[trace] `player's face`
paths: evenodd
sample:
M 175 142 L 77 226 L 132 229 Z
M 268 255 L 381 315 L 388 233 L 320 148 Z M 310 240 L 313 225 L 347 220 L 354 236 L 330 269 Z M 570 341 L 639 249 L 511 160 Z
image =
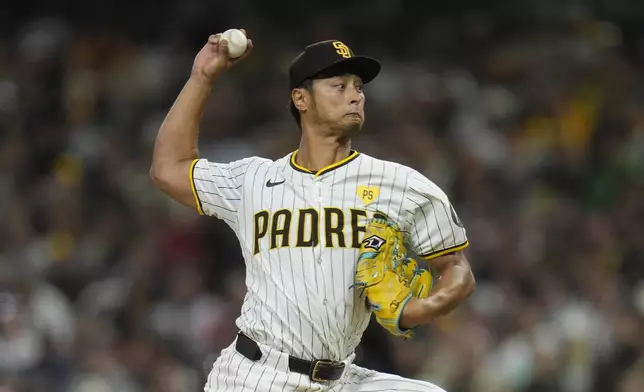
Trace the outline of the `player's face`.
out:
M 313 96 L 314 106 L 312 111 L 318 123 L 328 126 L 331 129 L 336 130 L 345 135 L 351 135 L 357 133 L 362 127 L 365 118 L 364 109 L 365 96 L 363 90 L 364 85 L 362 81 L 358 76 L 349 74 L 323 79 L 318 79 L 313 82 Z

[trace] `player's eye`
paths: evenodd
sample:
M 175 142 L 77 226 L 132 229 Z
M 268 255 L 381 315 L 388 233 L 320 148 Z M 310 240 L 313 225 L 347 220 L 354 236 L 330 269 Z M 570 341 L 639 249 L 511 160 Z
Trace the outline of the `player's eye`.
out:
M 360 93 L 362 93 L 364 90 L 364 86 L 362 85 L 356 85 L 356 90 Z
M 339 83 L 335 85 L 335 87 L 341 90 L 344 90 L 345 88 L 345 84 L 343 83 Z

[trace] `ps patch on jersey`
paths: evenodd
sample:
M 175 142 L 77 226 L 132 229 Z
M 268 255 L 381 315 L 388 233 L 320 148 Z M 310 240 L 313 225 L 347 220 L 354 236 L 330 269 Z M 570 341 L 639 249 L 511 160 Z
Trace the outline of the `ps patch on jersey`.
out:
M 364 204 L 367 205 L 371 203 L 377 199 L 381 190 L 377 187 L 373 186 L 359 186 L 357 189 L 357 195 Z

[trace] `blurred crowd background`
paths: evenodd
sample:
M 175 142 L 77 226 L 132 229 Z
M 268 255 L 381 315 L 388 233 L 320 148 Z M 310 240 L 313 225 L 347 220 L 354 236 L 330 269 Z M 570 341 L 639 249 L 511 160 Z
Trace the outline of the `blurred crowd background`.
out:
M 218 162 L 254 155 L 278 159 L 297 147 L 299 133 L 286 108 L 289 95 L 285 70 L 293 56 L 312 41 L 334 38 L 383 61 L 383 73 L 367 89 L 367 123 L 353 147 L 368 154 L 409 165 L 428 176 L 451 196 L 472 242 L 468 252 L 478 283 L 476 294 L 456 312 L 419 331 L 413 340 L 390 339 L 377 325 L 371 325 L 358 351 L 357 363 L 375 369 L 431 381 L 451 392 L 643 392 L 644 384 L 644 3 L 636 1 L 524 0 L 426 2 L 407 0 L 274 2 L 254 0 L 77 1 L 23 1 L 5 6 L 0 16 L 0 238 L 0 392 L 184 392 L 201 390 L 214 359 L 236 334 L 234 322 L 245 292 L 244 266 L 235 235 L 221 222 L 175 204 L 153 187 L 148 175 L 153 141 L 163 117 L 189 75 L 193 58 L 209 35 L 233 27 L 246 27 L 257 48 L 251 57 L 217 84 L 203 119 L 200 154 Z

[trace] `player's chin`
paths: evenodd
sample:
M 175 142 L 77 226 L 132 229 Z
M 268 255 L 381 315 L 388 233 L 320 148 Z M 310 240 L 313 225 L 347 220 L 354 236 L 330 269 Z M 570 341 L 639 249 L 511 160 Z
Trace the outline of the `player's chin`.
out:
M 342 124 L 341 128 L 345 136 L 350 136 L 355 135 L 361 131 L 364 122 L 362 118 L 357 116 L 350 116 L 345 118 Z

